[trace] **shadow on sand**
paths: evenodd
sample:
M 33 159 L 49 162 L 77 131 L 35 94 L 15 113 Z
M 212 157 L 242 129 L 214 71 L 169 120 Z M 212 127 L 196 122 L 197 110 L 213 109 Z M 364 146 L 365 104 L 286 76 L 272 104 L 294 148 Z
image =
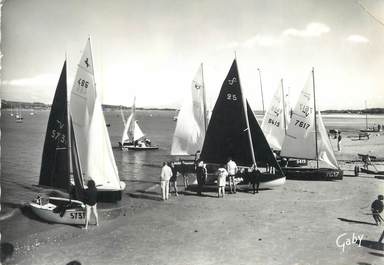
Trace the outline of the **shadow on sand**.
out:
M 352 220 L 344 218 L 337 218 L 341 221 L 347 222 L 351 223 L 364 224 L 376 226 L 376 224 L 374 223 L 366 222 L 362 221 Z
M 1 262 L 4 262 L 13 255 L 14 250 L 14 246 L 12 244 L 5 242 L 6 243 L 1 243 L 1 253 L 0 251 L 1 257 Z
M 384 254 L 373 252 L 369 252 L 369 254 L 380 257 L 384 257 Z
M 135 192 L 126 193 L 127 196 L 134 198 L 144 199 L 158 201 L 162 201 L 161 196 L 159 193 L 148 191 L 140 190 L 138 190 Z
M 75 260 L 72 261 L 66 264 L 67 265 L 81 265 L 81 263 L 79 261 Z
M 362 241 L 357 241 L 356 244 L 359 244 L 364 247 L 376 250 L 384 251 L 384 244 L 376 241 L 364 240 L 360 240 Z

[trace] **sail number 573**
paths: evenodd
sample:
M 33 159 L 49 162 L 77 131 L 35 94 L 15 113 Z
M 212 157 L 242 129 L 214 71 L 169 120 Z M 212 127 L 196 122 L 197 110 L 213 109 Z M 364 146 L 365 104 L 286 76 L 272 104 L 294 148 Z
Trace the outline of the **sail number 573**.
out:
M 296 120 L 295 125 L 296 126 L 303 128 L 306 130 L 310 127 L 310 124 L 302 121 Z

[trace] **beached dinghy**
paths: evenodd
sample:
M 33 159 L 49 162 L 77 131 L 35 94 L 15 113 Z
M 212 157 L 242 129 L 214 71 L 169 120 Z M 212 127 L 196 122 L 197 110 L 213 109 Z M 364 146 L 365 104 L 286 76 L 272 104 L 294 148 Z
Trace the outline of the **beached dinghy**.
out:
M 49 197 L 47 200 L 40 198 L 33 202 L 29 204 L 32 209 L 34 213 L 42 219 L 50 223 L 57 223 L 77 225 L 84 225 L 86 217 L 85 205 L 81 201 L 75 200 L 70 200 L 65 198 L 53 197 Z
M 120 148 L 124 151 L 129 150 L 143 151 L 148 150 L 155 150 L 159 148 L 157 145 L 152 145 L 150 140 L 144 134 L 138 124 L 136 119 L 135 96 L 134 101 L 132 107 L 132 112 L 127 121 L 126 122 L 122 111 L 121 109 L 121 113 L 124 125 L 124 131 L 122 136 L 122 140 L 119 143 Z
M 314 72 L 313 68 L 311 74 L 302 90 L 292 114 L 291 120 L 287 130 L 286 136 L 283 143 L 280 156 L 288 158 L 313 160 L 317 162 L 315 167 L 282 167 L 283 171 L 288 179 L 302 179 L 323 180 L 342 179 L 344 172 L 340 169 L 327 134 L 320 112 L 316 110 Z M 321 162 L 322 167 L 318 166 Z
M 256 164 L 261 172 L 260 181 L 260 188 L 264 188 L 282 185 L 285 183 L 285 177 L 279 166 L 257 121 L 255 116 L 242 92 L 236 59 L 235 59 L 222 85 L 221 90 L 212 112 L 200 157 L 205 163 L 219 166 L 225 164 L 230 156 L 239 166 L 250 168 Z M 216 172 L 213 172 L 212 177 L 216 177 Z M 207 181 L 213 181 L 213 179 Z
M 80 166 L 78 158 L 75 139 L 68 114 L 67 102 L 66 63 L 65 62 L 59 79 L 50 113 L 47 127 L 40 172 L 39 185 L 66 191 L 76 198 L 82 199 L 83 190 L 84 188 Z M 33 212 L 42 219 L 49 222 L 72 224 L 84 224 L 85 209 L 82 202 L 64 198 L 51 197 L 47 198 L 39 198 L 28 204 Z M 71 186 L 72 179 L 74 186 Z
M 95 181 L 96 186 L 98 190 L 98 201 L 116 201 L 121 200 L 122 191 L 125 189 L 125 183 L 120 181 L 105 120 L 102 109 L 100 98 L 101 93 L 97 91 L 95 82 L 93 60 L 91 48 L 90 38 L 89 38 L 78 66 L 71 94 L 70 105 L 70 112 L 72 119 L 74 132 L 78 146 L 79 158 L 84 180 L 86 182 L 91 179 Z

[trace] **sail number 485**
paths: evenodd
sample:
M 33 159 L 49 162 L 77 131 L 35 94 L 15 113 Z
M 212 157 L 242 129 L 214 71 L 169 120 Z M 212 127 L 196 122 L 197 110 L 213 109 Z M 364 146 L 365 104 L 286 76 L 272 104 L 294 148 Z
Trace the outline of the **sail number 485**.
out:
M 303 128 L 306 130 L 310 127 L 310 124 L 302 121 L 296 120 L 295 125 L 296 126 Z
M 83 94 L 87 93 L 86 92 L 87 87 L 88 89 L 89 81 L 87 81 L 81 78 L 79 78 L 77 82 L 78 85 L 77 90 L 79 93 Z

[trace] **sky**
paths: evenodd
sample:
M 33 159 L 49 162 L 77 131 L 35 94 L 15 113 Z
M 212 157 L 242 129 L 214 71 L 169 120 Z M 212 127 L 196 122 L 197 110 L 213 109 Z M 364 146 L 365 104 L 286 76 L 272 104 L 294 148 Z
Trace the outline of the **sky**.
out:
M 282 78 L 285 89 L 290 94 L 290 103 L 293 104 L 314 66 L 315 72 L 317 109 L 362 109 L 366 100 L 368 107 L 384 107 L 384 0 L 204 0 L 113 0 L 8 0 L 3 3 L 1 21 L 1 39 L 2 67 L 1 98 L 9 100 L 51 103 L 65 57 L 68 63 L 68 84 L 71 89 L 78 62 L 87 39 L 91 35 L 95 69 L 96 86 L 104 104 L 131 106 L 135 95 L 137 107 L 179 108 L 199 66 L 203 63 L 208 106 L 212 108 L 236 53 L 242 87 L 253 109 L 262 110 L 259 69 L 261 77 L 265 106 L 269 103 Z

